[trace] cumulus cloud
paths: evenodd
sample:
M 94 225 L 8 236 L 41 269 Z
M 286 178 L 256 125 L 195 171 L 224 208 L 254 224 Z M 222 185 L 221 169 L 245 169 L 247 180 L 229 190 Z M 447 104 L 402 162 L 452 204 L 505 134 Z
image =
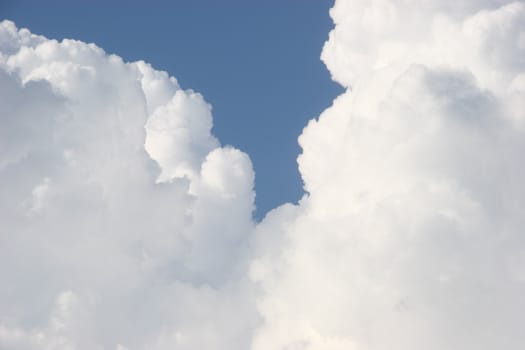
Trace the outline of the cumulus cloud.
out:
M 331 12 L 335 25 L 321 55 L 335 80 L 348 88 L 318 119 L 310 122 L 299 139 L 303 152 L 298 162 L 307 194 L 297 207 L 284 206 L 273 211 L 257 229 L 259 256 L 251 265 L 251 275 L 264 291 L 257 304 L 264 321 L 254 339 L 254 349 L 354 349 L 358 350 L 409 349 L 520 349 L 523 345 L 521 326 L 524 321 L 525 187 L 523 183 L 525 168 L 522 158 L 525 149 L 523 91 L 520 87 L 525 67 L 525 2 L 502 1 L 337 1 Z
M 223 145 L 212 135 L 211 107 L 194 91 L 182 89 L 175 79 L 143 62 L 127 63 L 91 44 L 68 40 L 58 42 L 37 36 L 6 21 L 0 24 L 0 318 L 0 349 L 213 349 L 360 350 L 521 349 L 525 307 L 525 165 L 522 160 L 525 149 L 525 2 L 501 0 L 388 1 L 337 0 L 331 12 L 335 24 L 321 55 L 334 80 L 348 89 L 317 119 L 309 122 L 299 139 L 303 151 L 298 160 L 306 194 L 298 204 L 286 204 L 271 211 L 260 224 L 252 222 L 254 173 L 247 154 Z
M 0 277 L 0 349 L 241 349 L 249 347 L 251 332 L 257 320 L 246 275 L 248 238 L 253 226 L 251 214 L 254 205 L 253 172 L 249 158 L 239 150 L 221 146 L 211 133 L 211 108 L 197 92 L 181 89 L 176 80 L 142 62 L 127 63 L 115 55 L 109 55 L 95 45 L 72 40 L 59 42 L 34 35 L 8 21 L 0 23 L 0 223 Z

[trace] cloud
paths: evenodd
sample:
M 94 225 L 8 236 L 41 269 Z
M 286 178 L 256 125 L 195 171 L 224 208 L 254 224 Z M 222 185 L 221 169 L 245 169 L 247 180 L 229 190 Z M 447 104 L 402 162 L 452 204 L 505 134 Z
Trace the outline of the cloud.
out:
M 254 173 L 248 155 L 220 143 L 212 134 L 211 106 L 195 91 L 181 89 L 175 79 L 143 62 L 127 63 L 93 45 L 71 40 L 58 42 L 34 35 L 6 20 L 0 24 L 0 154 L 0 349 L 254 349 L 318 350 L 521 349 L 525 304 L 525 195 L 523 154 L 525 150 L 525 3 L 502 0 L 386 1 L 337 0 L 331 12 L 335 25 L 321 55 L 334 80 L 347 88 L 319 118 L 308 123 L 298 140 L 303 150 L 298 162 L 306 193 L 299 203 L 274 208 L 261 223 L 252 222 Z
M 500 1 L 338 1 L 330 13 L 336 24 L 321 54 L 334 79 L 348 88 L 317 120 L 311 120 L 299 139 L 303 151 L 298 161 L 307 194 L 296 207 L 285 206 L 274 210 L 257 229 L 259 256 L 251 265 L 251 275 L 264 291 L 257 304 L 264 321 L 254 339 L 254 349 L 354 349 L 358 350 L 409 349 L 519 349 L 523 346 L 520 326 L 523 322 L 525 285 L 524 184 L 525 167 L 522 160 L 525 145 L 523 104 L 525 97 L 520 87 L 525 65 L 525 47 L 521 44 L 525 29 L 525 3 Z
M 72 40 L 56 41 L 33 35 L 5 20 L 0 25 L 0 184 L 0 208 L 1 236 L 0 253 L 0 348 L 17 349 L 225 349 L 246 349 L 257 317 L 251 298 L 251 288 L 246 277 L 248 234 L 253 229 L 254 177 L 250 159 L 239 150 L 221 146 L 211 133 L 211 108 L 198 93 L 180 88 L 176 80 L 142 62 L 127 63 L 115 55 L 109 55 L 95 45 Z

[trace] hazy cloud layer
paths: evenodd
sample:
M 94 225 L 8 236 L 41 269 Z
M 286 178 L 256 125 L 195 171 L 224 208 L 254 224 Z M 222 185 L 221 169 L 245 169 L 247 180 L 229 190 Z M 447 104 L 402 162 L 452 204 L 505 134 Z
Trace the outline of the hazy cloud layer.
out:
M 335 24 L 321 55 L 333 78 L 348 89 L 319 118 L 308 123 L 299 139 L 303 152 L 298 160 L 306 194 L 298 205 L 286 204 L 273 210 L 259 225 L 252 221 L 254 175 L 248 155 L 230 147 L 222 147 L 211 133 L 211 108 L 198 93 L 180 88 L 176 80 L 143 62 L 127 63 L 93 45 L 71 40 L 59 42 L 36 36 L 6 20 L 0 26 L 0 349 L 134 349 L 439 350 L 522 349 L 522 326 L 525 321 L 525 165 L 525 3 L 500 0 L 441 1 L 337 0 L 331 14 Z

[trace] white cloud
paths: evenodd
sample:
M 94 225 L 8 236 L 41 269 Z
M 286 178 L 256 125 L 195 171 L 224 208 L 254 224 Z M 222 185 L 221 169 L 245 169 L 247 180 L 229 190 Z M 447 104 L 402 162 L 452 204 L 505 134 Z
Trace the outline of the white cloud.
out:
M 127 63 L 93 45 L 71 40 L 59 42 L 35 36 L 5 20 L 0 25 L 0 184 L 0 277 L 0 348 L 17 349 L 225 349 L 246 349 L 257 318 L 246 276 L 248 233 L 252 230 L 253 190 L 253 172 L 249 158 L 240 151 L 220 145 L 210 132 L 212 124 L 210 107 L 198 93 L 180 88 L 176 80 L 142 62 Z
M 310 122 L 299 139 L 303 152 L 298 163 L 308 195 L 293 209 L 287 206 L 274 210 L 257 229 L 260 251 L 251 268 L 251 276 L 265 291 L 257 303 L 264 321 L 255 338 L 254 349 L 354 349 L 358 350 L 409 349 L 519 349 L 523 346 L 521 326 L 525 320 L 524 284 L 525 220 L 524 152 L 525 146 L 523 103 L 525 99 L 520 81 L 525 69 L 525 52 L 520 40 L 525 30 L 525 2 L 496 1 L 337 1 L 331 13 L 336 25 L 321 55 L 334 79 L 350 89 L 316 120 Z
M 298 161 L 306 193 L 298 205 L 286 204 L 273 210 L 259 225 L 252 222 L 254 176 L 248 155 L 230 147 L 222 147 L 212 134 L 211 108 L 197 92 L 182 90 L 175 79 L 143 62 L 127 63 L 93 45 L 67 40 L 60 43 L 30 34 L 5 21 L 0 26 L 0 278 L 0 349 L 255 349 L 320 350 L 521 349 L 525 307 L 525 195 L 523 154 L 525 150 L 525 3 L 502 0 L 387 1 L 337 0 L 331 14 L 336 24 L 321 54 L 334 79 L 348 88 L 317 120 L 311 120 L 298 140 L 304 150 Z

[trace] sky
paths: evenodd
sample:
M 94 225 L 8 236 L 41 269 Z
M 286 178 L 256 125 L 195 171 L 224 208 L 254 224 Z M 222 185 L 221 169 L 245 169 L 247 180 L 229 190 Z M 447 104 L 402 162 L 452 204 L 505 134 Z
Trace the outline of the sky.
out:
M 193 8 L 181 33 L 162 36 L 150 32 L 165 14 L 151 14 L 151 24 L 136 17 L 130 30 L 116 7 L 105 12 L 107 27 L 99 26 L 89 9 L 75 9 L 87 25 L 70 40 L 18 19 L 0 21 L 0 350 L 269 350 L 493 350 L 522 350 L 525 319 L 525 81 L 525 0 L 336 0 L 322 11 L 330 16 L 323 35 L 305 35 L 294 16 L 275 17 L 317 43 L 311 56 L 281 39 L 294 32 L 273 25 L 270 32 L 245 30 L 271 7 L 289 14 L 287 5 L 266 2 L 253 18 L 241 11 L 220 16 L 226 29 L 239 20 L 234 30 L 256 49 L 229 71 L 223 68 L 236 43 L 195 34 L 203 19 L 219 13 L 218 4 Z M 256 140 L 248 127 L 282 132 L 288 143 L 300 146 L 288 162 L 304 183 L 302 199 L 281 204 L 281 189 L 275 182 L 283 168 L 261 163 L 258 152 L 274 162 L 275 139 L 265 136 Z M 275 103 L 261 81 L 285 81 L 307 66 L 295 62 L 315 62 L 328 87 L 330 77 L 342 87 L 315 103 L 305 86 L 281 85 L 283 104 Z M 177 47 L 173 56 L 194 58 L 194 48 L 227 47 L 225 55 L 203 54 L 188 67 L 179 64 L 172 70 L 149 58 L 155 47 Z M 48 4 L 48 8 L 25 7 L 20 14 L 42 20 L 44 12 L 75 24 L 83 22 L 63 14 L 69 5 Z M 110 31 L 124 32 L 137 55 L 109 47 L 103 38 L 82 37 Z M 291 105 L 308 111 L 300 119 L 253 117 L 262 110 L 288 111 Z M 255 211 L 257 198 L 273 198 L 266 216 Z M 3 11 L 13 11 L 23 2 L 2 2 Z M 261 172 L 269 174 L 268 188 L 256 184 Z M 219 112 L 240 107 L 248 116 Z M 251 145 L 228 140 L 229 136 L 255 142 Z M 188 46 L 178 47 L 177 35 L 185 36 Z M 296 132 L 288 123 L 298 123 Z
M 302 185 L 295 160 L 300 152 L 297 137 L 308 120 L 318 115 L 343 89 L 333 82 L 319 58 L 323 43 L 333 25 L 327 13 L 333 1 L 306 0 L 276 1 L 203 0 L 191 1 L 173 1 L 157 0 L 146 3 L 142 1 L 66 1 L 2 0 L 0 7 L 0 18 L 14 20 L 18 25 L 51 38 L 70 38 L 96 43 L 109 53 L 116 53 L 128 61 L 145 60 L 158 69 L 167 71 L 178 79 L 183 88 L 190 88 L 203 94 L 208 102 L 212 104 L 214 117 L 213 130 L 223 143 L 232 145 L 249 153 L 256 171 L 257 205 L 256 215 L 260 220 L 268 210 L 286 202 L 297 202 L 303 194 Z

